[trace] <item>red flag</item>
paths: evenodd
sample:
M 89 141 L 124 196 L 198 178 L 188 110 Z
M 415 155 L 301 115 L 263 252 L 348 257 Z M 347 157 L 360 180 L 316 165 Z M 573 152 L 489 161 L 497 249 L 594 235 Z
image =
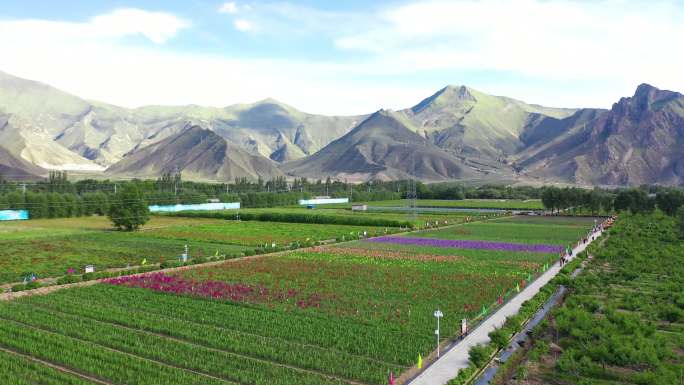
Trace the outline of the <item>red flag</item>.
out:
M 499 296 L 498 299 L 498 305 L 502 305 L 503 304 L 503 300 L 502 296 Z
M 395 385 L 395 380 L 393 374 L 393 372 L 390 372 L 389 381 L 389 385 Z

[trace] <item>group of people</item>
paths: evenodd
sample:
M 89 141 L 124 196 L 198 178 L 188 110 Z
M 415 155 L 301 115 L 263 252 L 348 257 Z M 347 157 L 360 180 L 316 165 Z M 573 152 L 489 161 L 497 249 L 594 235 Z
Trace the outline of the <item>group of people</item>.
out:
M 577 247 L 581 244 L 586 244 L 589 242 L 589 238 L 591 237 L 591 241 L 595 240 L 595 235 L 597 232 L 601 232 L 611 227 L 617 217 L 613 215 L 600 224 L 594 226 L 588 235 L 579 242 L 577 242 Z M 564 252 L 560 253 L 559 263 L 561 267 L 565 265 L 569 260 L 573 253 L 573 249 L 570 247 Z

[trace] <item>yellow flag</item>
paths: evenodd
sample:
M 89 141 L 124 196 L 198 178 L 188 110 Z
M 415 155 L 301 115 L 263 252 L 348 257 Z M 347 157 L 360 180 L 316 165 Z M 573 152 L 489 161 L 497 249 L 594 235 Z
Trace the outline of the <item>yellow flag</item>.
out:
M 144 258 L 141 263 L 143 265 L 145 265 L 147 262 L 146 258 Z
M 420 353 L 419 352 L 417 365 L 419 369 L 422 369 L 422 357 Z

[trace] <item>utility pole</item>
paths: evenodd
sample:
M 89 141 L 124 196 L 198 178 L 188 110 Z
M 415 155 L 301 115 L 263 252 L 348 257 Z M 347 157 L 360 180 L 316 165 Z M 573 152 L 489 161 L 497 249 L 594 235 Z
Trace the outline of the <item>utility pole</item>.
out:
M 414 176 L 414 169 L 415 165 L 414 154 L 411 150 L 409 153 L 409 177 L 407 189 L 407 214 L 409 221 L 414 221 L 417 216 L 417 201 L 416 182 Z M 404 145 L 408 152 L 408 143 L 405 142 Z
M 437 328 L 435 331 L 436 338 L 437 344 L 437 358 L 441 357 L 440 356 L 440 348 L 439 344 L 440 340 L 440 318 L 444 317 L 443 316 L 443 314 L 438 308 L 434 313 L 434 315 L 437 320 Z

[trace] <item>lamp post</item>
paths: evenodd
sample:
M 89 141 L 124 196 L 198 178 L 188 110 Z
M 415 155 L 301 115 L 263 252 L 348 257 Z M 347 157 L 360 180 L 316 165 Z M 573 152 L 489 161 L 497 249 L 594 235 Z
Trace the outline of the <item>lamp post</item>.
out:
M 438 308 L 434 313 L 435 318 L 436 316 L 437 322 L 437 328 L 435 331 L 437 346 L 437 356 L 439 359 L 440 355 L 439 337 L 440 333 L 440 325 L 439 327 L 440 320 L 443 316 L 443 314 Z

